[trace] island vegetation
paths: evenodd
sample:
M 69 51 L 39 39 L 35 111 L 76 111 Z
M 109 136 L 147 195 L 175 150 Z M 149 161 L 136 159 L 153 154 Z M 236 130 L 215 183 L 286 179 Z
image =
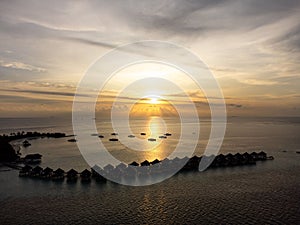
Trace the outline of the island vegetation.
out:
M 57 132 L 53 133 L 27 132 L 21 131 L 23 132 L 11 133 L 8 135 L 6 134 L 0 135 L 0 162 L 13 162 L 19 159 L 20 159 L 20 155 L 13 147 L 9 142 L 21 139 L 42 138 L 59 138 L 66 137 L 66 134 Z M 27 139 L 23 143 L 24 147 L 30 146 L 30 144 Z

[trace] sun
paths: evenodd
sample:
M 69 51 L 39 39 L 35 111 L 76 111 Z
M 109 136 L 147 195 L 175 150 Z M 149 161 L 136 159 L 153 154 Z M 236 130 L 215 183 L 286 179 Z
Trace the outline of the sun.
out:
M 150 98 L 150 101 L 148 101 L 152 104 L 158 104 L 158 99 L 156 98 Z

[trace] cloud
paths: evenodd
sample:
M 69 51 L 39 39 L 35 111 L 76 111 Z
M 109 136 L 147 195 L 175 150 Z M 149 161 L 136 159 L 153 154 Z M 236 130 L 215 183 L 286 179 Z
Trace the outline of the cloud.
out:
M 279 0 L 275 1 L 247 0 L 242 1 L 228 0 L 190 0 L 184 2 L 180 0 L 169 0 L 137 1 L 133 0 L 99 1 L 29 1 L 0 1 L 0 42 L 0 79 L 23 82 L 28 81 L 33 82 L 30 87 L 20 86 L 14 90 L 16 95 L 36 96 L 43 98 L 51 98 L 45 95 L 58 96 L 64 96 L 68 99 L 72 97 L 76 84 L 90 63 L 110 49 L 114 48 L 119 45 L 146 39 L 153 39 L 169 41 L 185 46 L 201 57 L 204 61 L 220 79 L 220 84 L 225 86 L 224 93 L 231 95 L 225 97 L 229 107 L 234 108 L 248 107 L 246 101 L 255 95 L 262 96 L 269 94 L 273 96 L 291 96 L 299 92 L 300 30 L 299 22 L 300 0 Z M 194 92 L 190 88 L 188 94 L 203 104 L 207 100 L 200 93 Z M 182 93 L 175 93 L 167 97 L 181 99 Z M 124 102 L 134 100 L 129 97 L 121 97 Z M 114 98 L 113 93 L 105 98 L 110 100 Z M 67 85 L 69 81 L 75 82 L 72 86 Z
M 240 104 L 227 104 L 227 106 L 237 108 L 241 108 L 244 106 Z
M 61 96 L 70 97 L 74 97 L 74 93 L 72 92 L 66 92 L 50 91 L 33 90 L 23 90 L 14 89 L 10 90 L 4 90 L 8 92 L 24 93 L 40 95 L 46 95 Z M 77 96 L 86 97 L 91 97 L 87 94 L 81 94 Z
M 106 42 L 96 41 L 84 38 L 76 37 L 63 37 L 62 39 L 70 41 L 73 41 L 79 43 L 95 46 L 98 46 L 113 49 L 111 48 L 115 48 L 119 45 L 107 43 Z
M 10 62 L 6 62 L 2 60 L 0 60 L 0 65 L 1 67 L 14 69 L 23 70 L 34 72 L 44 72 L 48 71 L 44 68 L 39 67 L 28 64 L 26 64 L 22 62 L 15 62 L 17 61 Z
M 238 80 L 241 84 L 242 83 L 249 85 L 267 86 L 271 86 L 279 84 L 283 84 L 276 81 L 269 80 L 257 79 L 240 79 Z

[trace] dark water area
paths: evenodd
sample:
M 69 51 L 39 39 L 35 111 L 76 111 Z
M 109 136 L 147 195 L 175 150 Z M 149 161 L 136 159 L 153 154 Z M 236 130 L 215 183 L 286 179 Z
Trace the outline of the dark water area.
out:
M 18 171 L 13 170 L 0 172 L 0 224 L 164 224 L 300 224 L 300 154 L 295 153 L 300 150 L 300 125 L 297 121 L 285 120 L 241 121 L 237 119 L 228 123 L 226 136 L 220 153 L 254 151 L 264 150 L 276 159 L 260 162 L 253 166 L 210 169 L 203 172 L 192 172 L 178 174 L 160 183 L 142 187 L 133 187 L 115 184 L 111 182 L 99 183 L 93 180 L 87 184 L 81 183 L 79 179 L 75 184 L 64 182 L 57 182 L 18 177 Z M 49 139 L 43 140 L 31 140 L 32 146 L 24 151 L 28 153 L 39 151 L 43 153 L 43 161 L 41 166 L 62 167 L 66 169 L 73 167 L 79 170 L 89 167 L 83 160 L 75 144 L 62 139 L 58 141 Z M 165 144 L 172 145 L 172 139 Z M 118 151 L 123 152 L 116 147 Z
M 4 197 L 1 201 L 1 218 L 2 224 L 126 224 L 181 224 L 185 223 L 193 224 L 299 224 L 300 219 L 299 202 L 300 197 L 299 164 L 284 157 L 275 161 L 262 162 L 255 166 L 251 166 L 221 169 L 212 169 L 202 173 L 195 172 L 177 175 L 161 183 L 144 187 L 132 187 L 119 185 L 111 183 L 102 184 L 94 182 L 85 185 L 79 182 L 75 184 L 61 183 L 56 183 L 38 180 L 16 181 L 19 186 L 19 196 Z M 279 169 L 274 164 L 289 162 L 289 166 Z M 13 179 L 18 180 L 17 174 L 13 171 Z M 26 184 L 25 190 L 21 187 Z

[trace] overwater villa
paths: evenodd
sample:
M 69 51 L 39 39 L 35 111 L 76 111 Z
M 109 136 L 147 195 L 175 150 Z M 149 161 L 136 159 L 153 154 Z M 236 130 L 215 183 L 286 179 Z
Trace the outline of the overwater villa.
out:
M 67 173 L 66 177 L 67 175 L 67 180 L 68 182 L 72 181 L 76 181 L 78 177 L 78 172 L 76 170 L 72 169 L 70 169 Z
M 113 166 L 110 164 L 107 165 L 103 168 L 106 173 L 109 173 L 114 170 L 114 166 Z
M 83 182 L 90 182 L 91 180 L 91 176 L 92 174 L 89 170 L 85 169 L 86 170 L 82 171 L 80 175 L 82 183 Z
M 39 166 L 37 166 L 31 170 L 30 176 L 35 177 L 40 177 L 41 174 L 43 170 L 44 169 Z
M 150 166 L 151 165 L 149 161 L 147 160 L 146 160 L 142 162 L 141 165 L 142 166 Z
M 31 172 L 32 168 L 31 166 L 27 165 L 25 165 L 19 172 L 19 176 L 21 177 L 25 176 L 29 176 Z
M 99 166 L 95 165 L 95 166 L 91 168 L 92 177 L 95 178 L 96 181 L 99 182 L 105 182 L 108 180 L 99 173 L 103 171 Z
M 127 167 L 128 166 L 123 163 L 120 163 L 120 164 L 116 166 L 116 170 L 117 169 L 121 171 L 124 171 Z
M 183 170 L 196 170 L 198 169 L 201 158 L 202 157 L 199 157 L 195 155 L 196 156 L 191 157 L 193 158 L 188 159 L 186 164 L 183 168 Z
M 128 165 L 133 166 L 139 166 L 139 163 L 138 163 L 134 161 Z
M 157 159 L 153 160 L 155 161 L 150 162 L 151 165 L 154 165 L 160 163 L 161 161 Z
M 48 179 L 52 177 L 53 169 L 52 169 L 48 167 L 47 167 L 42 171 L 41 176 L 43 179 Z
M 53 172 L 52 175 L 52 180 L 55 180 L 53 181 L 58 180 L 63 180 L 65 175 L 65 171 L 60 168 L 59 168 Z
M 265 152 L 261 151 L 262 152 L 259 152 L 257 156 L 258 158 L 258 160 L 266 160 L 267 158 L 267 154 Z

